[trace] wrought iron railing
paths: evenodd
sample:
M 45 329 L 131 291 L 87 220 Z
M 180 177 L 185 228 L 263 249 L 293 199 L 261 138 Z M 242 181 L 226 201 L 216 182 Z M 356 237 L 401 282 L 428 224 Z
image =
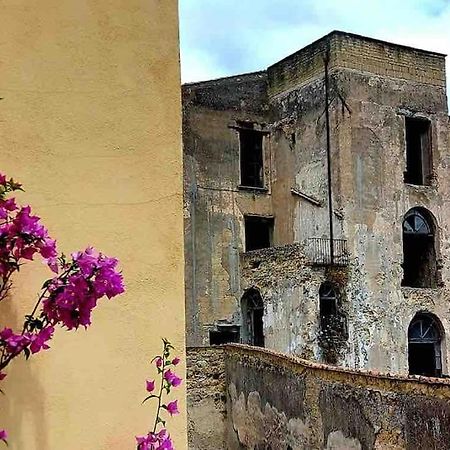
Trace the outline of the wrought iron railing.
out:
M 333 239 L 333 246 L 330 245 L 330 239 L 324 238 L 309 238 L 306 242 L 306 254 L 311 263 L 317 265 L 330 265 L 345 266 L 349 264 L 349 255 L 347 247 L 347 241 L 344 239 Z

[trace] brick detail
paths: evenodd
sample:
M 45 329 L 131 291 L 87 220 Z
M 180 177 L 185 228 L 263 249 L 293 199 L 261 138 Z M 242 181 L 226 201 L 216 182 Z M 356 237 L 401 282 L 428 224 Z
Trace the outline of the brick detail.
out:
M 316 78 L 323 75 L 324 69 L 324 61 L 327 45 L 330 49 L 330 70 L 347 69 L 371 73 L 375 75 L 396 78 L 445 88 L 446 83 L 445 74 L 445 56 L 436 53 L 424 51 L 349 34 L 337 32 L 330 34 L 270 67 L 268 71 L 270 96 L 274 96 L 288 90 L 307 84 Z

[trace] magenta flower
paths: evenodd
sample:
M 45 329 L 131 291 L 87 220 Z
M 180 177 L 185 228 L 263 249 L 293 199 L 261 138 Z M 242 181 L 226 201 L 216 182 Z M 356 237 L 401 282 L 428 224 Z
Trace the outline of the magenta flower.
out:
M 169 369 L 164 374 L 164 378 L 171 386 L 176 387 L 177 387 L 181 384 L 182 380 L 181 378 L 180 378 Z
M 5 443 L 8 437 L 8 435 L 6 431 L 7 430 L 2 429 L 1 431 L 0 429 L 0 440 L 4 441 Z
M 4 379 L 4 378 L 8 375 L 2 372 L 0 372 L 0 381 Z
M 178 365 L 180 361 L 180 358 L 179 357 L 175 357 L 172 361 L 173 366 L 174 365 Z
M 0 333 L 0 339 L 4 341 L 5 345 L 6 352 L 14 355 L 20 353 L 23 349 L 29 345 L 30 341 L 29 334 L 15 334 L 11 328 L 4 328 Z
M 136 440 L 138 448 L 138 450 L 174 450 L 172 442 L 169 435 L 168 436 L 167 430 L 163 428 L 157 433 L 150 432 L 147 436 L 136 436 Z
M 155 381 L 153 380 L 149 381 L 151 380 L 146 380 L 146 389 L 149 393 L 150 392 L 154 391 L 155 385 Z
M 47 342 L 52 338 L 54 331 L 54 326 L 49 326 L 39 331 L 39 333 L 31 337 L 31 342 L 30 349 L 33 354 L 37 353 L 43 349 L 46 350 L 50 348 Z
M 177 402 L 177 400 L 173 400 L 175 401 L 170 402 L 167 404 L 165 409 L 168 411 L 171 416 L 179 414 Z
M 69 275 L 63 279 L 55 277 L 49 285 L 50 295 L 43 302 L 43 311 L 53 324 L 60 323 L 69 330 L 76 329 L 80 326 L 88 327 L 91 323 L 91 314 L 99 299 L 104 296 L 111 298 L 125 291 L 122 275 L 115 270 L 117 263 L 116 258 L 108 258 L 100 253 L 96 253 L 92 248 L 88 248 L 83 252 L 73 253 L 73 263 L 69 265 Z
M 162 358 L 161 357 L 157 357 L 155 361 L 155 364 L 157 368 L 160 368 L 162 366 L 163 362 Z

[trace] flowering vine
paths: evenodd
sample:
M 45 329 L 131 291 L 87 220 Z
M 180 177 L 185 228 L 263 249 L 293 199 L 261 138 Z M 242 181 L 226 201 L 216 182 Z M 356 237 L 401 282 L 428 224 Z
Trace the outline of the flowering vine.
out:
M 23 190 L 21 184 L 0 174 L 0 302 L 10 297 L 9 292 L 12 285 L 12 275 L 17 272 L 26 261 L 32 261 L 38 254 L 55 275 L 44 282 L 35 304 L 30 313 L 25 316 L 21 332 L 6 326 L 0 333 L 0 381 L 6 377 L 4 370 L 12 360 L 22 354 L 28 359 L 32 355 L 50 348 L 49 343 L 57 326 L 76 331 L 81 325 L 86 328 L 91 324 L 91 314 L 99 299 L 105 296 L 111 298 L 124 292 L 123 275 L 117 270 L 118 260 L 104 255 L 89 247 L 85 250 L 74 253 L 69 257 L 58 253 L 55 240 L 50 237 L 48 231 L 42 224 L 39 217 L 32 215 L 30 206 L 19 206 L 14 198 L 7 198 L 13 192 Z M 6 442 L 7 434 L 5 430 L 0 430 L 0 440 Z
M 163 351 L 161 355 L 155 356 L 151 362 L 155 364 L 158 376 L 158 387 L 155 394 L 155 380 L 146 380 L 146 389 L 149 394 L 143 401 L 143 403 L 153 398 L 157 402 L 154 425 L 151 431 L 146 435 L 136 437 L 137 445 L 137 450 L 174 450 L 173 444 L 169 434 L 166 428 L 166 421 L 161 414 L 164 410 L 171 416 L 175 415 L 179 413 L 178 408 L 177 399 L 164 404 L 163 397 L 169 395 L 172 389 L 179 387 L 183 380 L 177 376 L 172 370 L 173 367 L 178 365 L 181 360 L 177 357 L 172 359 L 171 352 L 174 348 L 167 339 L 163 339 Z

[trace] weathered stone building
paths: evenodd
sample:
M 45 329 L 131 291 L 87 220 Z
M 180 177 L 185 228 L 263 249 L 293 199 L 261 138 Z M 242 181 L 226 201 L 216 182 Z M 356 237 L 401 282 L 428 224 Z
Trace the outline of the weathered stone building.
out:
M 314 360 L 350 367 L 435 375 L 448 374 L 447 335 L 449 331 L 450 229 L 449 125 L 445 79 L 445 56 L 346 33 L 335 31 L 261 72 L 185 85 L 183 89 L 187 345 L 196 346 L 227 342 L 245 342 Z

